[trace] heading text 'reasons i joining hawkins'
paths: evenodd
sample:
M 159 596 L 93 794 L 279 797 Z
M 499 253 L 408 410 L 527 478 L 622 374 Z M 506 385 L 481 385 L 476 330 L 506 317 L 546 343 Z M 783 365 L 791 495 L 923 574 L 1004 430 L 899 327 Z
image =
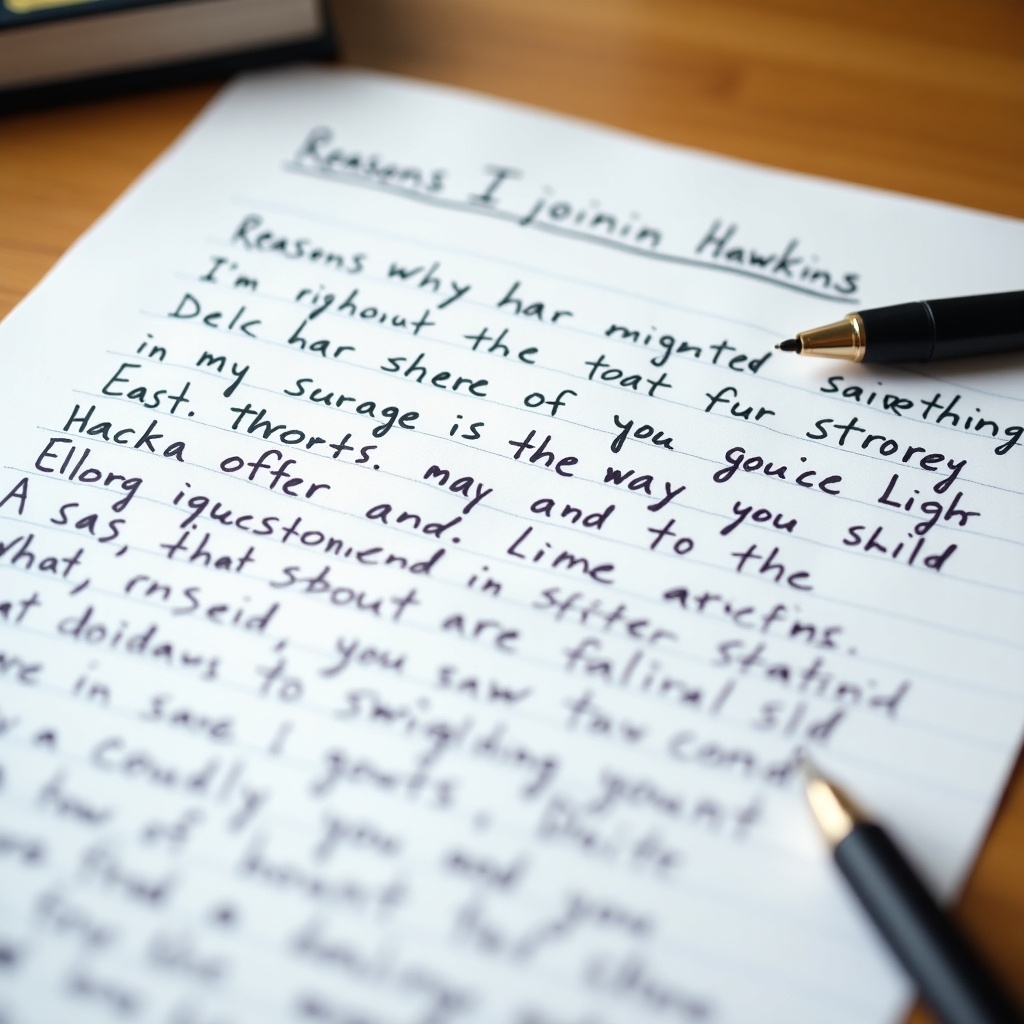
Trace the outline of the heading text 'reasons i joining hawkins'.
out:
M 857 298 L 860 273 L 834 270 L 820 264 L 818 256 L 805 249 L 798 238 L 753 239 L 745 235 L 740 225 L 723 217 L 713 218 L 693 240 L 672 252 L 664 245 L 665 229 L 644 221 L 636 211 L 614 211 L 595 198 L 583 200 L 563 198 L 550 187 L 527 187 L 522 170 L 508 166 L 489 164 L 478 171 L 474 188 L 455 190 L 452 185 L 453 174 L 449 169 L 423 167 L 390 159 L 381 154 L 337 144 L 331 128 L 317 127 L 309 130 L 292 158 L 283 164 L 286 171 L 392 192 L 418 201 L 513 222 L 521 226 L 586 241 L 666 262 L 731 272 L 790 289 L 839 301 Z

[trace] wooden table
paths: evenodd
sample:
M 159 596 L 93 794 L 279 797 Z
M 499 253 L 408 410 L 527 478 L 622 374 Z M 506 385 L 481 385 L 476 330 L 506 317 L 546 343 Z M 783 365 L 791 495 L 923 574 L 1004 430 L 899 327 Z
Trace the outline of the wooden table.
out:
M 345 0 L 335 12 L 347 61 L 492 93 L 676 142 L 766 163 L 1024 217 L 1024 6 L 1015 0 L 600 0 Z M 0 314 L 4 314 L 32 287 L 58 256 L 173 138 L 212 94 L 216 85 L 202 85 L 20 115 L 0 121 Z M 957 911 L 963 924 L 1024 1003 L 1024 762 L 1020 762 Z M 909 1019 L 915 1024 L 931 1020 L 920 1008 Z

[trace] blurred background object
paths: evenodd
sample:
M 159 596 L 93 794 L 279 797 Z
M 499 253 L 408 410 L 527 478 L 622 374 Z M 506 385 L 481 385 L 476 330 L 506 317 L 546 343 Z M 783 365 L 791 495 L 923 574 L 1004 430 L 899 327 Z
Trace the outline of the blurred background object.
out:
M 334 36 L 323 0 L 0 0 L 0 110 L 8 110 L 196 79 L 228 74 L 242 69 L 287 61 L 334 56 Z

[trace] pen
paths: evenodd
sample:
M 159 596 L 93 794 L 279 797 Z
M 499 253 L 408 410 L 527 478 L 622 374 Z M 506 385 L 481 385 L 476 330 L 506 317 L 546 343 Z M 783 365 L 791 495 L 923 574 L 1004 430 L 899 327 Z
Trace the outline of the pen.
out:
M 900 962 L 916 983 L 923 1000 L 943 1024 L 1021 1024 L 1022 1017 L 983 966 L 949 918 L 942 911 L 883 830 L 866 819 L 847 795 L 804 759 L 803 766 L 807 798 L 816 821 L 832 849 L 834 861 Z
M 832 324 L 800 332 L 776 346 L 780 350 L 804 355 L 821 356 L 873 363 L 934 360 L 984 355 L 1024 349 L 1024 291 L 913 302 L 861 311 Z

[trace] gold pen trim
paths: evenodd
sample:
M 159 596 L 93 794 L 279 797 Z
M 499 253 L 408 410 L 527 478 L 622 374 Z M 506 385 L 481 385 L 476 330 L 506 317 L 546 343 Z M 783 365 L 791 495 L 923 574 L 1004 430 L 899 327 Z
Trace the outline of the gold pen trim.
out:
M 836 358 L 857 362 L 863 361 L 866 350 L 865 327 L 859 314 L 851 314 L 840 321 L 797 333 L 796 337 L 801 346 L 800 354 Z
M 833 848 L 849 835 L 858 824 L 864 820 L 863 814 L 854 801 L 836 784 L 827 779 L 814 765 L 804 758 L 801 763 L 805 784 L 805 794 L 815 820 L 829 844 Z

